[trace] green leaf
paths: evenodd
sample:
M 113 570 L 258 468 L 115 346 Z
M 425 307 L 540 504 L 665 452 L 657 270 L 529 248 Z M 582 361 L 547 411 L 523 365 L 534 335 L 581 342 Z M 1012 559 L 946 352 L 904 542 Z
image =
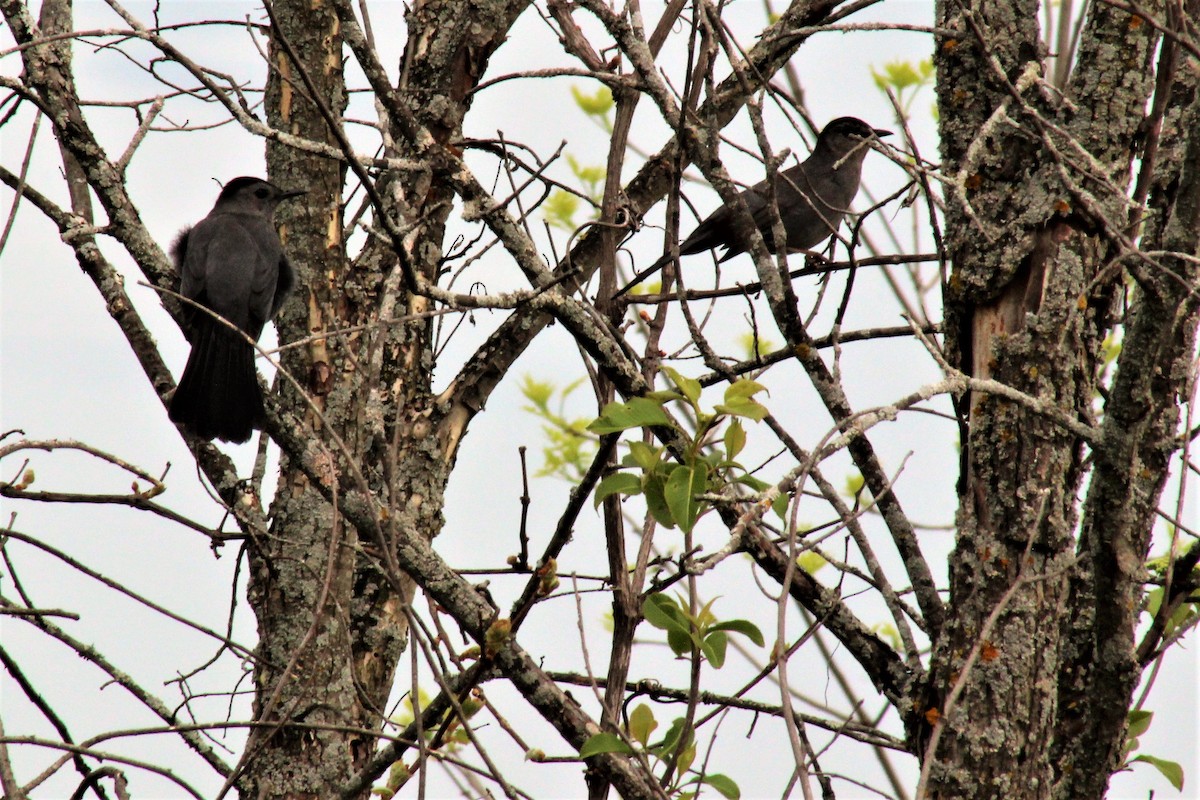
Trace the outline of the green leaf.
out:
M 720 597 L 720 594 L 709 600 L 699 611 L 694 620 L 696 626 L 705 630 L 709 629 L 711 625 L 717 621 L 715 615 L 711 612 L 711 608 Z
M 713 625 L 708 629 L 710 632 L 717 631 L 729 631 L 739 633 L 745 636 L 760 647 L 764 645 L 765 639 L 760 629 L 750 621 L 742 619 L 723 621 Z
M 604 180 L 606 172 L 605 168 L 600 165 L 586 166 L 580 166 L 572 160 L 572 170 L 576 176 L 578 178 L 592 189 Z
M 603 479 L 595 489 L 594 498 L 594 507 L 598 507 L 605 498 L 613 494 L 621 494 L 629 496 L 641 494 L 642 490 L 640 476 L 627 472 L 617 472 Z
M 748 474 L 737 477 L 737 482 L 742 484 L 757 492 L 761 492 L 773 485 L 766 481 Z
M 1137 738 L 1147 731 L 1150 726 L 1153 716 L 1153 712 L 1142 710 L 1133 710 L 1127 713 L 1128 726 L 1127 733 L 1127 738 L 1132 739 Z
M 708 474 L 706 466 L 700 460 L 691 465 L 680 465 L 673 470 L 667 480 L 664 489 L 664 497 L 674 519 L 683 531 L 691 532 L 705 504 L 695 497 L 707 489 Z
M 601 85 L 593 96 L 587 94 L 575 86 L 570 87 L 572 94 L 576 103 L 586 114 L 594 116 L 603 116 L 610 112 L 614 105 L 611 90 L 606 86 Z
M 877 87 L 883 90 L 890 86 L 898 93 L 902 93 L 906 89 L 920 86 L 927 82 L 932 72 L 931 64 L 924 60 L 915 63 L 901 60 L 897 60 L 884 65 L 881 72 L 872 67 L 871 72 Z
M 690 737 L 687 745 L 681 748 L 679 758 L 677 762 L 677 772 L 682 775 L 687 772 L 694 760 L 696 752 L 695 746 Z
M 726 387 L 724 394 L 724 402 L 729 403 L 741 399 L 748 399 L 761 392 L 767 391 L 765 386 L 755 381 L 747 379 L 740 379 Z
M 695 641 L 690 631 L 690 628 L 682 630 L 677 628 L 671 628 L 667 630 L 667 642 L 669 647 L 676 656 L 684 656 L 689 655 L 692 651 Z
M 634 751 L 622 738 L 615 734 L 607 732 L 602 732 L 594 735 L 588 739 L 580 749 L 579 756 L 585 758 L 599 754 L 612 752 L 630 754 Z
M 662 370 L 690 403 L 694 406 L 697 404 L 701 394 L 701 386 L 699 382 L 693 379 L 683 376 L 676 370 L 670 367 L 663 367 Z
M 746 432 L 738 419 L 734 419 L 727 428 L 724 435 L 725 457 L 732 462 L 743 449 L 746 442 Z
M 716 669 L 722 668 L 725 661 L 728 639 L 727 635 L 723 631 L 718 630 L 710 632 L 705 638 L 701 649 L 707 661 Z
M 1151 619 L 1158 614 L 1158 609 L 1163 607 L 1163 586 L 1157 589 L 1153 589 L 1146 594 L 1146 613 L 1151 615 Z
M 1184 771 L 1179 763 L 1146 755 L 1140 755 L 1131 760 L 1145 762 L 1150 764 L 1156 768 L 1172 785 L 1178 791 L 1182 791 L 1184 784 Z
M 685 612 L 673 598 L 663 593 L 657 593 L 647 597 L 643 605 L 643 616 L 652 626 L 666 631 L 668 644 L 674 654 L 680 656 L 690 653 L 694 644 L 691 625 Z
M 662 743 L 653 752 L 661 758 L 665 757 L 678 745 L 684 726 L 684 717 L 679 717 L 674 719 L 666 734 Z
M 659 404 L 651 400 L 638 397 L 624 403 L 614 402 L 605 406 L 600 416 L 586 427 L 589 431 L 599 434 L 615 433 L 634 428 L 669 424 L 669 419 Z
M 553 395 L 555 388 L 554 383 L 538 381 L 528 375 L 524 375 L 520 390 L 527 400 L 531 402 L 539 409 L 543 411 L 547 409 L 549 401 Z
M 1165 635 L 1170 635 L 1182 628 L 1190 625 L 1192 619 L 1199 613 L 1191 604 L 1186 603 L 1178 606 L 1168 619 L 1164 628 Z
M 787 522 L 787 514 L 790 501 L 790 497 L 786 494 L 778 494 L 772 502 L 772 510 L 785 525 Z
M 703 782 L 711 786 L 718 791 L 721 795 L 729 800 L 740 800 L 740 789 L 736 783 L 728 777 L 722 774 L 709 774 L 704 777 Z
M 652 471 L 660 463 L 662 448 L 657 448 L 640 441 L 630 442 L 628 454 L 634 464 L 646 472 Z
M 900 62 L 891 64 L 886 67 L 891 83 L 898 88 L 905 88 L 919 83 L 920 79 L 912 64 L 908 62 Z
M 828 563 L 820 554 L 810 550 L 800 554 L 797 558 L 797 565 L 809 575 L 814 575 L 820 569 Z
M 581 200 L 575 195 L 561 189 L 555 189 L 546 200 L 542 207 L 543 213 L 548 223 L 561 229 L 570 231 L 574 230 L 577 226 L 574 220 L 575 215 L 578 211 Z
M 658 726 L 653 713 L 647 704 L 641 703 L 634 708 L 630 715 L 629 724 L 630 735 L 643 746 L 647 745 L 650 735 Z
M 686 617 L 673 598 L 661 592 L 647 596 L 643 605 L 642 612 L 644 617 L 652 626 L 664 630 L 680 630 L 687 634 L 690 630 Z
M 745 417 L 757 421 L 763 420 L 769 411 L 766 407 L 750 398 L 735 398 L 715 406 L 714 410 L 719 413 L 735 416 Z
M 744 334 L 738 338 L 738 342 L 743 348 L 748 359 L 758 358 L 771 351 L 774 347 L 773 343 L 767 339 L 761 338 L 751 331 Z
M 659 524 L 672 529 L 676 527 L 676 521 L 670 510 L 665 497 L 664 478 L 656 472 L 647 478 L 644 488 L 648 511 Z

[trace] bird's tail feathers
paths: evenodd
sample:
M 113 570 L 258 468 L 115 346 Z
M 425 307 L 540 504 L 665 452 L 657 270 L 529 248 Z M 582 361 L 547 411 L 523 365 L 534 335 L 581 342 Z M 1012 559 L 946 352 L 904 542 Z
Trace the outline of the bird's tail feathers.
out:
M 254 364 L 254 348 L 240 334 L 214 319 L 205 318 L 197 320 L 193 330 L 191 354 L 170 405 L 169 418 L 200 437 L 209 440 L 214 438 L 239 443 L 249 439 L 255 427 L 262 427 L 265 415 L 262 397 Z

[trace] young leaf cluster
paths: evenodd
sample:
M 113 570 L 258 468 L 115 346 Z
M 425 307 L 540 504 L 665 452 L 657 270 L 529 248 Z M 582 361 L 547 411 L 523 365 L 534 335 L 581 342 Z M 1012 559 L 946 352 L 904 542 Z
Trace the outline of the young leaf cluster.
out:
M 664 765 L 674 764 L 678 779 L 667 790 L 681 800 L 689 800 L 697 796 L 700 784 L 710 786 L 728 800 L 737 800 L 741 797 L 738 784 L 726 775 L 689 772 L 696 756 L 696 744 L 690 730 L 685 736 L 686 722 L 684 717 L 675 718 L 662 739 L 652 742 L 651 735 L 659 726 L 650 707 L 643 703 L 636 706 L 630 713 L 622 735 L 608 732 L 599 733 L 591 737 L 580 750 L 580 757 L 587 757 L 608 752 L 630 755 L 640 754 Z
M 736 459 L 746 445 L 746 434 L 741 419 L 761 421 L 768 412 L 754 397 L 766 389 L 755 381 L 743 379 L 730 384 L 725 390 L 722 402 L 708 412 L 700 404 L 701 384 L 666 366 L 663 371 L 674 387 L 622 402 L 610 403 L 586 429 L 600 435 L 623 432 L 631 429 L 662 426 L 672 428 L 676 434 L 675 440 L 686 439 L 689 444 L 683 453 L 671 453 L 665 446 L 636 441 L 630 442 L 620 470 L 602 480 L 595 492 L 596 506 L 610 495 L 644 496 L 651 516 L 661 525 L 690 532 L 711 506 L 703 497 L 721 493 L 732 484 L 742 484 L 756 491 L 766 488 L 766 483 L 750 475 Z M 665 412 L 668 403 L 680 403 L 696 423 L 694 432 L 685 430 Z
M 715 668 L 719 669 L 724 665 L 729 633 L 738 633 L 745 636 L 760 647 L 764 645 L 764 638 L 757 626 L 747 620 L 742 619 L 719 621 L 710 609 L 715 599 L 706 603 L 695 616 L 689 613 L 686 604 L 664 593 L 656 593 L 648 596 L 643 606 L 643 614 L 647 622 L 667 633 L 668 645 L 676 656 L 685 656 L 696 650 Z

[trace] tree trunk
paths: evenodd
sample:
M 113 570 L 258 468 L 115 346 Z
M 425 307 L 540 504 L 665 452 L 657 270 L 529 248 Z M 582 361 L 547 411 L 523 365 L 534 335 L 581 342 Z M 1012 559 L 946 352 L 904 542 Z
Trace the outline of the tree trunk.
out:
M 246 797 L 327 797 L 335 795 L 375 752 L 375 740 L 367 735 L 286 725 L 292 721 L 379 731 L 408 633 L 407 609 L 416 585 L 391 565 L 397 537 L 434 538 L 442 524 L 443 495 L 459 439 L 438 431 L 444 413 L 429 392 L 432 372 L 431 328 L 427 320 L 401 325 L 379 325 L 389 318 L 428 312 L 430 301 L 407 291 L 396 252 L 385 242 L 374 239 L 355 262 L 347 260 L 341 202 L 346 165 L 276 144 L 268 144 L 269 175 L 280 187 L 309 189 L 302 202 L 279 210 L 280 232 L 299 278 L 297 291 L 277 320 L 281 342 L 303 341 L 317 333 L 369 325 L 366 331 L 314 340 L 284 353 L 283 363 L 309 397 L 281 379 L 283 404 L 313 432 L 334 431 L 345 450 L 333 446 L 321 456 L 364 484 L 355 488 L 388 501 L 382 532 L 355 529 L 310 485 L 306 472 L 284 455 L 270 538 L 253 543 L 251 601 L 259 620 L 260 648 L 256 676 L 256 717 L 281 726 L 254 734 L 241 787 Z M 478 3 L 469 12 L 475 26 L 461 26 L 461 4 L 419 2 L 406 14 L 408 42 L 399 91 L 407 110 L 445 148 L 460 136 L 469 94 L 524 4 Z M 329 119 L 339 120 L 346 104 L 340 19 L 333 8 L 300 0 L 275 1 L 267 107 L 272 127 L 338 146 Z M 431 166 L 415 172 L 384 174 L 378 184 L 396 218 L 417 225 L 417 234 L 404 242 L 407 265 L 433 283 L 440 268 L 444 225 L 454 199 L 448 183 L 436 179 Z M 384 155 L 425 160 L 424 146 L 393 129 L 395 147 Z
M 1091 533 L 1076 541 L 1077 499 L 1085 469 L 1084 447 L 1091 447 L 1101 465 L 1108 459 L 1110 417 L 1089 435 L 1105 337 L 1115 323 L 1122 275 L 1112 264 L 1129 250 L 1127 201 L 1134 135 L 1153 87 L 1152 59 L 1159 35 L 1140 19 L 1101 3 L 1091 6 L 1064 102 L 1041 79 L 1043 64 L 1035 4 L 942 3 L 937 24 L 961 35 L 939 39 L 936 59 L 944 167 L 954 179 L 948 192 L 947 247 L 954 269 L 945 288 L 947 352 L 973 378 L 999 380 L 1083 425 L 1072 430 L 1023 404 L 976 392 L 964 400 L 968 426 L 956 549 L 951 560 L 949 624 L 935 650 L 932 699 L 925 712 L 935 741 L 925 757 L 931 797 L 1099 797 L 1122 752 L 1124 717 L 1138 670 L 1129 668 L 1140 585 L 1130 571 L 1120 577 L 1119 603 L 1098 573 L 1118 577 L 1109 565 L 1094 570 L 1090 561 L 1104 557 Z M 1097 621 L 1093 606 L 1120 607 L 1126 626 L 1104 637 L 1122 641 L 1121 651 L 1083 652 L 1075 639 L 1091 636 Z M 1102 728 L 1086 758 L 1092 788 L 1080 794 L 1070 790 L 1081 754 L 1069 741 L 1080 726 Z M 1109 669 L 1122 673 L 1125 695 L 1099 710 L 1094 685 Z M 1144 557 L 1152 521 L 1145 517 L 1117 524 L 1142 545 L 1134 565 Z M 1070 691 L 1060 691 L 1060 676 L 1080 675 Z M 1092 658 L 1108 666 L 1090 669 Z

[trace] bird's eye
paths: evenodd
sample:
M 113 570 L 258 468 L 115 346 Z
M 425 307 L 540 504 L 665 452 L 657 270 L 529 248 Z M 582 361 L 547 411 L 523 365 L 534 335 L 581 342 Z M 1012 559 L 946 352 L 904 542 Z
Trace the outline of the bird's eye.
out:
M 255 191 L 255 196 L 260 199 L 266 199 L 270 193 L 268 189 L 264 188 L 260 188 Z

